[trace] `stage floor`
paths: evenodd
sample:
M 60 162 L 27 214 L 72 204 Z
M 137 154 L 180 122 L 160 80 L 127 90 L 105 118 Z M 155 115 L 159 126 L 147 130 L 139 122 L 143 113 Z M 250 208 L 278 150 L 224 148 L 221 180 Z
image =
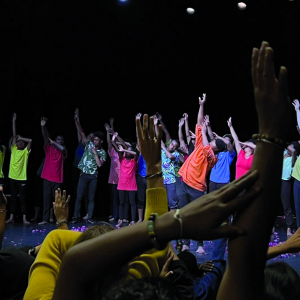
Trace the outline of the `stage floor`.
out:
M 44 225 L 39 225 L 36 223 L 32 223 L 29 225 L 23 225 L 20 221 L 13 224 L 6 224 L 2 250 L 9 246 L 13 246 L 19 248 L 26 246 L 35 246 L 43 242 L 45 237 L 51 230 L 56 229 L 55 223 Z M 270 241 L 275 245 L 286 240 L 286 227 L 285 220 L 281 217 L 277 217 L 275 225 L 275 231 L 272 235 Z M 204 241 L 205 254 L 196 254 L 197 246 L 197 241 L 191 241 L 190 251 L 196 256 L 198 263 L 203 263 L 204 261 L 209 260 L 213 247 L 213 241 Z M 283 261 L 291 265 L 298 273 L 300 276 L 300 253 L 295 254 L 289 254 L 269 260 L 268 263 L 275 261 Z M 83 226 L 88 227 L 93 226 L 85 222 L 81 222 L 76 224 L 68 224 L 71 230 L 82 229 Z M 295 218 L 293 222 L 292 231 L 294 232 L 296 228 Z M 227 261 L 227 250 L 226 248 L 225 258 Z M 253 246 L 253 251 L 255 251 L 255 243 Z M 114 226 L 117 222 L 111 222 Z M 172 242 L 173 246 L 176 242 Z

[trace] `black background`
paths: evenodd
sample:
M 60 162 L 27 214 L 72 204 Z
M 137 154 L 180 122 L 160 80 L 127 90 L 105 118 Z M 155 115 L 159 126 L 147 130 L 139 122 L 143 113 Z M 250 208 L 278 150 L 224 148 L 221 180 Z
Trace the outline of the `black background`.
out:
M 1 67 L 2 71 L 0 124 L 2 144 L 6 145 L 12 134 L 11 115 L 17 112 L 17 134 L 34 139 L 28 167 L 29 199 L 32 211 L 34 184 L 37 170 L 44 156 L 40 120 L 42 116 L 49 117 L 48 127 L 51 137 L 61 134 L 65 136 L 68 157 L 65 163 L 65 189 L 71 190 L 70 172 L 77 143 L 77 137 L 73 117 L 75 108 L 79 107 L 81 123 L 85 132 L 100 130 L 106 132 L 103 125 L 111 117 L 115 117 L 115 130 L 123 137 L 135 138 L 135 114 L 139 112 L 153 114 L 157 111 L 161 113 L 172 137 L 176 138 L 178 121 L 184 112 L 189 113 L 189 122 L 192 130 L 196 122 L 198 107 L 198 97 L 207 92 L 205 113 L 209 114 L 213 130 L 222 135 L 229 132 L 226 121 L 230 116 L 241 141 L 246 140 L 258 129 L 253 96 L 251 77 L 251 54 L 253 47 L 258 47 L 264 39 L 274 48 L 276 71 L 281 64 L 288 68 L 291 100 L 299 96 L 300 63 L 299 22 L 299 1 L 246 0 L 247 10 L 238 10 L 237 1 L 129 0 L 123 3 L 116 0 L 88 1 L 79 0 L 40 1 L 22 0 L 1 1 L 0 13 L 1 35 Z M 110 160 L 100 169 L 99 186 L 97 197 L 96 215 L 103 216 L 109 214 L 109 197 L 107 183 Z M 9 152 L 5 161 L 4 172 L 7 179 L 9 162 Z M 195 14 L 189 15 L 186 11 L 187 6 L 195 8 Z M 295 129 L 295 140 L 299 136 Z M 296 125 L 296 118 L 291 121 Z M 105 141 L 103 147 L 108 149 Z

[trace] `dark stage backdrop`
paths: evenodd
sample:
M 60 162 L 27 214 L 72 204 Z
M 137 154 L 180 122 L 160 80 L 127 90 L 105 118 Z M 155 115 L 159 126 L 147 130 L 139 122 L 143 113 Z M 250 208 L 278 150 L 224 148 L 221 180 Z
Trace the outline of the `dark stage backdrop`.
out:
M 122 3 L 116 0 L 90 1 L 77 0 L 69 1 L 12 0 L 0 2 L 0 21 L 2 30 L 1 43 L 2 47 L 1 64 L 2 75 L 0 123 L 2 141 L 6 145 L 11 135 L 11 114 L 17 112 L 17 133 L 34 139 L 28 169 L 30 203 L 33 210 L 32 192 L 36 189 L 34 185 L 37 170 L 43 158 L 43 144 L 40 126 L 40 117 L 49 117 L 48 128 L 53 139 L 57 134 L 64 134 L 69 155 L 65 163 L 65 188 L 71 192 L 70 172 L 77 143 L 77 137 L 73 117 L 75 108 L 79 107 L 81 123 L 85 132 L 100 130 L 105 131 L 104 124 L 111 117 L 115 117 L 115 130 L 123 137 L 135 138 L 135 114 L 139 112 L 153 114 L 157 111 L 161 113 L 172 137 L 176 138 L 178 121 L 184 112 L 188 113 L 191 130 L 195 126 L 198 109 L 198 97 L 207 92 L 206 113 L 210 115 L 213 130 L 222 135 L 228 132 L 226 120 L 231 116 L 235 128 L 241 140 L 246 140 L 258 130 L 254 104 L 251 77 L 251 52 L 253 47 L 259 47 L 262 40 L 267 40 L 274 49 L 276 69 L 285 64 L 289 71 L 290 99 L 299 97 L 300 62 L 298 56 L 300 52 L 299 35 L 299 1 L 246 0 L 247 9 L 242 11 L 237 8 L 237 1 L 128 0 Z M 96 215 L 100 217 L 109 215 L 109 196 L 107 184 L 110 159 L 101 169 L 100 174 Z M 192 15 L 185 13 L 188 6 L 194 7 L 196 12 Z M 7 155 L 4 170 L 8 175 L 9 155 Z M 299 139 L 295 129 L 294 139 Z M 291 121 L 296 125 L 296 118 Z

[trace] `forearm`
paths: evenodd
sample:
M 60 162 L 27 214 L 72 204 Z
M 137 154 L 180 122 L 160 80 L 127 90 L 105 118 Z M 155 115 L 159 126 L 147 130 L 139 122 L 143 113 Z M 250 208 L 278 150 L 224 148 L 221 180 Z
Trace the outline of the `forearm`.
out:
M 167 149 L 166 147 L 161 148 L 164 150 L 169 159 L 174 160 L 175 158 Z
M 111 138 L 109 133 L 107 130 L 107 138 L 108 150 L 111 150 L 112 146 Z
M 54 141 L 53 140 L 53 145 L 57 146 L 55 147 L 57 148 L 61 151 L 63 151 L 61 152 L 65 151 L 65 147 L 61 145 Z
M 252 188 L 255 189 L 262 188 L 261 192 L 257 198 L 241 213 L 235 219 L 234 224 L 245 230 L 247 235 L 233 239 L 229 241 L 228 252 L 229 266 L 221 284 L 217 299 L 227 299 L 230 292 L 232 300 L 242 299 L 246 300 L 261 299 L 263 288 L 263 271 L 265 266 L 267 249 L 273 225 L 275 221 L 277 209 L 280 204 L 280 193 L 282 165 L 282 150 L 278 146 L 258 141 L 256 153 L 252 166 L 252 170 L 257 170 L 259 174 L 259 178 Z M 253 245 L 255 245 L 255 251 L 253 251 Z
M 267 260 L 271 259 L 279 255 L 286 253 L 288 253 L 288 249 L 285 246 L 283 242 L 282 244 L 276 245 L 278 246 L 269 247 L 267 251 Z
M 165 134 L 166 140 L 167 141 L 171 140 L 170 139 L 170 135 L 163 121 L 161 120 L 160 119 L 160 123 L 162 127 Z
M 137 153 L 133 151 L 124 149 L 120 152 L 124 152 L 129 153 L 133 155 L 137 155 Z
M 45 126 L 40 127 L 42 128 L 42 133 L 44 141 L 44 143 L 46 146 L 49 142 L 47 134 L 47 130 L 46 130 Z
M 209 143 L 207 137 L 207 135 L 203 133 L 202 134 L 202 139 L 203 145 L 204 147 L 208 145 Z
M 242 148 L 241 147 L 239 143 L 239 140 L 237 135 L 233 127 L 232 126 L 228 127 L 230 128 L 230 132 L 233 138 L 237 152 L 238 154 Z
M 185 145 L 184 140 L 182 129 L 182 126 L 179 126 L 178 129 L 178 134 L 180 145 L 181 147 L 184 143 Z
M 103 165 L 104 161 L 100 159 L 97 153 L 95 154 L 94 155 L 95 159 L 98 167 L 101 167 Z
M 201 126 L 204 120 L 204 105 L 200 105 L 199 108 L 197 122 L 197 124 Z
M 297 109 L 296 112 L 297 122 L 299 128 L 300 126 L 300 109 Z
M 215 139 L 215 138 L 213 134 L 213 132 L 210 125 L 208 127 L 207 125 L 208 135 L 210 139 L 210 141 L 216 140 Z
M 30 143 L 32 142 L 32 139 L 21 137 L 18 139 L 21 140 L 25 142 Z
M 15 138 L 17 134 L 16 133 L 16 122 L 14 121 L 13 120 L 12 125 L 13 137 Z

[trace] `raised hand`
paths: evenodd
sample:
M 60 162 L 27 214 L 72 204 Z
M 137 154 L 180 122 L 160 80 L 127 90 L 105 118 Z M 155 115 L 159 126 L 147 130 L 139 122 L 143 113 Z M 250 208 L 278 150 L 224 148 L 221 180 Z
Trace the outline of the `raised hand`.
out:
M 183 118 L 182 117 L 179 121 L 179 125 L 180 127 L 183 126 L 185 119 Z
M 185 113 L 184 112 L 183 117 L 185 120 L 186 122 L 188 118 L 188 115 L 189 114 Z
M 45 126 L 46 122 L 47 122 L 45 118 L 43 116 L 41 119 L 41 126 Z
M 158 134 L 156 139 L 155 136 L 155 131 L 154 120 L 151 116 L 148 124 L 148 115 L 144 113 L 143 120 L 143 128 L 139 119 L 136 119 L 136 126 L 139 143 L 141 153 L 146 163 L 148 168 L 159 165 L 161 162 L 161 150 L 162 128 L 161 124 L 158 127 Z M 152 170 L 147 170 L 150 171 Z
M 229 128 L 232 127 L 232 121 L 231 117 L 230 117 L 227 122 Z
M 162 117 L 160 113 L 156 112 L 156 114 L 155 114 L 158 120 L 160 121 L 162 118 Z
M 3 192 L 3 188 L 4 187 L 0 186 L 0 205 L 7 205 L 7 201 L 6 197 Z
M 209 115 L 205 115 L 207 116 L 204 116 L 204 120 L 205 124 L 207 127 L 211 125 L 210 124 Z
M 267 42 L 262 42 L 260 49 L 253 49 L 252 62 L 252 77 L 254 88 L 254 92 L 256 103 L 256 107 L 259 124 L 259 133 L 266 134 L 272 137 L 284 140 L 289 139 L 291 132 L 290 124 L 286 121 L 292 120 L 291 107 L 288 95 L 287 74 L 287 69 L 281 66 L 278 79 L 277 79 L 274 71 L 273 56 L 273 50 Z
M 12 121 L 15 122 L 17 118 L 16 113 L 13 113 L 12 117 Z
M 66 191 L 64 190 L 62 196 L 61 191 L 59 187 L 55 192 L 55 202 L 53 202 L 53 206 L 55 217 L 56 215 L 57 222 L 63 221 L 68 219 L 69 207 L 70 196 L 69 194 L 67 199 L 66 196 Z
M 202 100 L 200 96 L 199 98 L 199 105 L 201 105 L 201 106 L 205 104 L 206 100 L 206 93 L 203 93 L 203 95 Z
M 110 130 L 110 126 L 106 123 L 105 122 L 104 126 L 107 132 L 108 131 Z
M 298 99 L 295 99 L 292 104 L 294 107 L 296 111 L 298 111 L 300 107 L 300 105 Z
M 112 127 L 114 122 L 114 118 L 110 118 L 109 123 L 110 121 L 110 126 Z

